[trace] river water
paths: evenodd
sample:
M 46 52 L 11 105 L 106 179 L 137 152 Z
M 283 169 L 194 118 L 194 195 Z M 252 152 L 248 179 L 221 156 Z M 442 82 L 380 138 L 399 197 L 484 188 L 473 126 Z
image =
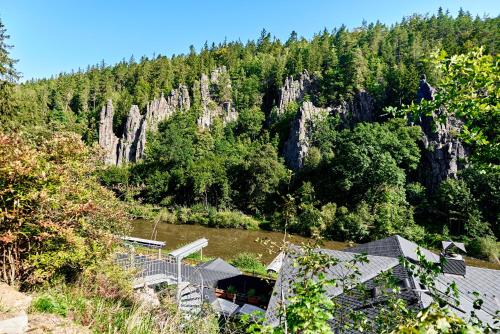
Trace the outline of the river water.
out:
M 215 257 L 220 257 L 226 260 L 230 260 L 239 253 L 244 252 L 256 253 L 261 255 L 261 261 L 265 264 L 269 264 L 276 255 L 277 245 L 282 245 L 284 234 L 280 232 L 274 232 L 259 230 L 225 229 L 211 228 L 198 225 L 178 225 L 162 223 L 157 224 L 156 229 L 156 236 L 152 235 L 154 227 L 154 222 L 150 220 L 136 220 L 133 225 L 133 236 L 141 238 L 158 240 L 166 242 L 166 249 L 172 250 L 200 238 L 207 238 L 209 242 L 207 247 L 203 251 L 204 256 Z M 475 266 L 496 269 L 500 269 L 500 265 L 495 263 L 484 261 L 477 259 L 465 257 L 466 264 Z M 339 250 L 349 247 L 349 244 L 345 242 L 325 241 L 322 246 L 324 248 Z M 293 235 L 287 235 L 288 241 L 298 244 L 312 241 L 312 239 Z
M 141 238 L 152 239 L 166 242 L 166 248 L 170 250 L 176 248 L 200 238 L 208 238 L 208 245 L 203 251 L 203 256 L 216 257 L 220 257 L 227 260 L 242 252 L 248 252 L 260 254 L 263 263 L 268 264 L 276 255 L 276 250 L 278 245 L 282 244 L 284 235 L 283 233 L 260 230 L 225 229 L 211 228 L 198 225 L 179 225 L 160 223 L 157 226 L 156 238 L 152 234 L 154 227 L 154 222 L 146 220 L 137 220 L 133 226 L 133 236 Z M 347 248 L 348 244 L 343 242 L 325 241 L 322 247 L 337 250 Z M 288 241 L 298 244 L 313 241 L 304 237 L 292 235 L 288 235 Z

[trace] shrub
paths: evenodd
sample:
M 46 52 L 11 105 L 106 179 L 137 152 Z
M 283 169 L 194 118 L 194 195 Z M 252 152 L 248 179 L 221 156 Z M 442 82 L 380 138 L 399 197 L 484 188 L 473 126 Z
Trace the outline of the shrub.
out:
M 489 260 L 489 261 L 499 263 L 500 251 L 500 242 L 497 242 L 494 237 L 490 236 L 486 236 L 488 237 L 477 238 L 468 243 L 467 248 L 469 254 L 473 256 L 477 256 Z
M 256 273 L 263 275 L 266 275 L 266 267 L 260 262 L 259 258 L 256 254 L 244 252 L 239 254 L 229 262 L 241 270 L 249 272 Z
M 259 222 L 255 219 L 240 212 L 232 211 L 221 211 L 216 213 L 210 218 L 209 226 L 215 227 L 228 228 L 238 228 L 245 229 L 254 230 L 259 228 Z
M 66 133 L 58 133 L 48 139 L 40 138 L 36 144 L 30 143 L 18 135 L 14 134 L 7 135 L 0 133 L 0 255 L 0 270 L 3 280 L 9 283 L 34 284 L 60 277 L 67 279 L 74 279 L 87 267 L 97 262 L 112 250 L 113 240 L 110 233 L 123 233 L 128 225 L 124 210 L 111 191 L 100 186 L 95 175 L 93 155 L 76 134 Z

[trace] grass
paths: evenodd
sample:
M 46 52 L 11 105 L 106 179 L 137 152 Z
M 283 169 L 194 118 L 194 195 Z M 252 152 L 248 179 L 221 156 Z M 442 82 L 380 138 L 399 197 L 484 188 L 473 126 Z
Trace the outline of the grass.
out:
M 58 315 L 66 317 L 68 312 L 68 303 L 60 298 L 62 295 L 55 296 L 48 294 L 42 294 L 36 298 L 33 302 L 31 306 L 35 311 L 42 313 L 49 313 Z
M 269 275 L 267 272 L 266 266 L 261 262 L 258 255 L 251 253 L 243 252 L 235 256 L 229 263 L 244 272 L 251 274 L 255 274 L 268 277 Z
M 114 267 L 103 266 L 103 268 L 98 268 L 92 273 L 83 275 L 78 281 L 72 284 L 66 284 L 59 282 L 46 286 L 35 294 L 30 310 L 31 313 L 44 313 L 55 314 L 67 318 L 76 323 L 89 328 L 95 333 L 151 334 L 204 333 L 210 334 L 219 332 L 214 314 L 208 311 L 201 317 L 193 317 L 187 322 L 176 306 L 173 299 L 167 294 L 162 295 L 160 307 L 153 307 L 143 304 L 134 294 L 130 286 L 131 279 L 127 274 Z

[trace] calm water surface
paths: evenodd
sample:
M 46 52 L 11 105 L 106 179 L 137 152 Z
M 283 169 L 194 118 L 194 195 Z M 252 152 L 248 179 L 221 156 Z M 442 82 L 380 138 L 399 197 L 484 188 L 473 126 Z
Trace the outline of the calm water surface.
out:
M 237 229 L 224 229 L 212 228 L 196 225 L 177 225 L 162 223 L 158 223 L 156 237 L 152 236 L 154 225 L 153 221 L 143 220 L 139 220 L 134 223 L 133 236 L 141 238 L 152 239 L 166 242 L 166 249 L 173 249 L 203 237 L 208 239 L 208 245 L 203 251 L 204 256 L 216 257 L 220 257 L 227 260 L 232 258 L 239 253 L 246 252 L 261 254 L 263 263 L 269 263 L 276 256 L 276 252 L 270 253 L 270 247 L 260 242 L 256 239 L 267 240 L 278 244 L 283 241 L 283 233 L 258 230 L 254 231 Z M 347 248 L 348 244 L 343 242 L 325 241 L 323 247 L 337 250 Z M 310 241 L 308 238 L 297 236 L 289 236 L 287 240 L 297 244 Z
M 162 223 L 157 224 L 156 238 L 152 233 L 154 226 L 153 222 L 149 220 L 137 220 L 133 226 L 133 236 L 148 239 L 153 239 L 166 242 L 166 248 L 171 250 L 200 238 L 207 238 L 209 242 L 208 246 L 203 250 L 204 255 L 211 257 L 220 257 L 226 260 L 229 260 L 239 253 L 246 252 L 261 254 L 263 263 L 268 264 L 276 256 L 276 252 L 270 250 L 277 248 L 267 246 L 261 242 L 257 242 L 257 239 L 266 240 L 279 244 L 283 241 L 283 233 L 279 232 L 272 232 L 260 230 L 255 231 L 236 229 L 225 229 L 211 228 L 198 225 L 177 225 Z M 500 269 L 500 265 L 498 264 L 466 257 L 466 263 L 470 265 L 494 269 Z M 325 248 L 339 250 L 349 247 L 349 243 L 332 241 L 325 241 L 323 247 Z M 299 236 L 290 235 L 287 240 L 296 244 L 312 241 L 311 239 Z

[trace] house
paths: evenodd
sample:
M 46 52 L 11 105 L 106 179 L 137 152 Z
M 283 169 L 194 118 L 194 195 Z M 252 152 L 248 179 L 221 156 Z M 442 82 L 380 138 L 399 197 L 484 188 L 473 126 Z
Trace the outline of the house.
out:
M 399 258 L 404 258 L 410 263 L 419 266 L 418 245 L 398 235 L 387 238 L 363 244 L 341 251 L 322 249 L 315 250 L 338 259 L 340 263 L 327 269 L 326 277 L 341 279 L 353 274 L 353 268 L 346 263 L 359 254 L 366 254 L 368 262 L 357 265 L 359 271 L 356 275 L 356 281 L 362 285 L 364 291 L 353 290 L 353 285 L 332 287 L 327 289 L 327 295 L 344 306 L 340 310 L 351 310 L 364 313 L 368 319 L 374 319 L 389 302 L 388 295 L 379 284 L 383 273 L 391 272 L 400 288 L 398 297 L 406 301 L 408 307 L 417 310 L 428 306 L 440 296 L 458 316 L 467 319 L 473 310 L 481 321 L 493 325 L 495 314 L 500 308 L 500 271 L 470 266 L 466 266 L 463 257 L 456 252 L 466 252 L 462 243 L 444 242 L 442 253 L 438 255 L 424 248 L 419 249 L 425 260 L 431 263 L 443 262 L 443 273 L 438 275 L 435 282 L 435 289 L 429 289 L 420 282 L 417 276 L 408 270 L 402 264 Z M 279 259 L 273 262 L 272 270 L 276 270 L 279 274 L 266 313 L 267 324 L 276 325 L 282 323 L 282 305 L 286 305 L 292 292 L 290 288 L 297 279 L 298 267 L 294 265 L 294 259 L 302 252 L 298 246 L 292 246 L 292 252 L 285 256 L 279 255 Z M 458 293 L 458 299 L 445 293 L 450 283 L 455 283 Z M 341 315 L 337 315 L 330 321 L 333 329 L 338 328 Z M 478 296 L 483 302 L 480 311 L 473 307 Z

